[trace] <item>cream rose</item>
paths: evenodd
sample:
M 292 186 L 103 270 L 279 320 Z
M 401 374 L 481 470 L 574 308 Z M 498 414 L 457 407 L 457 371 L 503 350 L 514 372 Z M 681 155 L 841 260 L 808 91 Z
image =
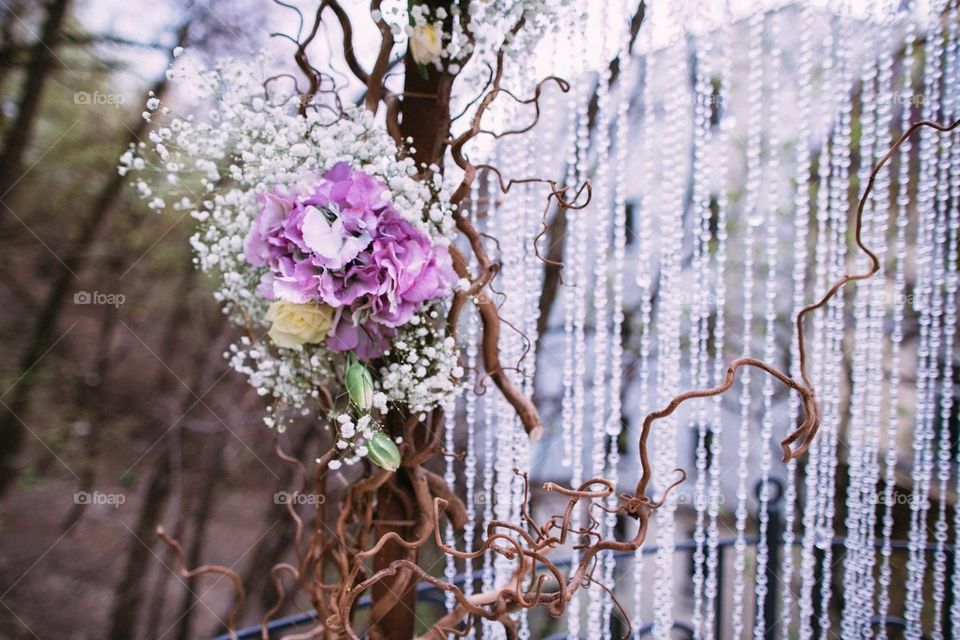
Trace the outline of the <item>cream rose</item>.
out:
M 409 39 L 409 44 L 410 50 L 415 61 L 420 64 L 425 65 L 431 64 L 440 58 L 443 48 L 441 30 L 433 24 L 425 24 L 414 27 Z
M 333 325 L 334 310 L 326 305 L 289 303 L 290 302 L 275 302 L 270 305 L 265 316 L 266 320 L 271 323 L 269 334 L 274 343 L 281 347 L 294 348 L 307 343 L 315 343 L 322 342 Z

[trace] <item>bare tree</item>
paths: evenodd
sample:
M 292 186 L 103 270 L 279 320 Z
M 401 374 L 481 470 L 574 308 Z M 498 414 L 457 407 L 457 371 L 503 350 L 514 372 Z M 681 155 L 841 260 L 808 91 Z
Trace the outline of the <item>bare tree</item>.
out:
M 128 541 L 123 575 L 115 590 L 108 637 L 112 640 L 128 640 L 134 636 L 144 596 L 144 584 L 155 538 L 152 532 L 162 519 L 162 515 L 171 491 L 170 479 L 172 472 L 174 438 L 180 437 L 180 422 L 184 420 L 197 403 L 192 389 L 199 388 L 203 381 L 209 379 L 215 364 L 220 364 L 219 348 L 196 352 L 193 364 L 193 373 L 188 386 L 179 385 L 176 392 L 177 400 L 169 414 L 162 419 L 151 423 L 149 432 L 163 434 L 157 446 L 158 452 L 148 479 L 135 526 Z M 157 392 L 164 393 L 174 388 L 173 374 L 167 371 Z M 223 324 L 210 340 L 216 345 L 225 333 Z M 159 355 L 166 360 L 172 360 L 174 353 L 165 349 Z M 171 316 L 183 319 L 182 308 L 175 308 Z M 167 348 L 176 350 L 176 340 L 168 340 Z
M 49 0 L 39 40 L 33 44 L 27 65 L 24 70 L 25 78 L 15 117 L 8 127 L 0 157 L 0 201 L 5 205 L 0 211 L 0 224 L 5 219 L 7 207 L 6 198 L 19 180 L 23 156 L 28 145 L 38 116 L 40 103 L 47 80 L 55 67 L 56 55 L 54 51 L 59 42 L 64 22 L 68 13 L 70 0 Z
M 119 173 L 114 173 L 101 187 L 88 210 L 83 217 L 62 261 L 55 264 L 51 285 L 44 299 L 19 363 L 21 377 L 0 410 L 0 498 L 17 477 L 16 458 L 21 448 L 26 429 L 22 417 L 29 407 L 30 398 L 39 373 L 35 365 L 51 346 L 63 310 L 75 278 L 86 266 L 90 250 L 107 218 L 114 209 L 125 180 Z M 145 136 L 149 124 L 138 116 L 118 154 Z M 153 95 L 161 96 L 167 90 L 168 80 L 164 73 L 150 89 Z M 178 28 L 177 47 L 186 42 L 189 23 L 185 23 Z

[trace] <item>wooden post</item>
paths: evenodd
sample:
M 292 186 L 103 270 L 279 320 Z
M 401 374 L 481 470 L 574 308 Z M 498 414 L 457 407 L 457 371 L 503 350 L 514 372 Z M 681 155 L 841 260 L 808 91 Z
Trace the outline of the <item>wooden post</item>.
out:
M 383 638 L 387 640 L 408 640 L 414 636 L 415 627 L 416 587 L 417 582 L 409 572 L 401 571 L 391 578 L 377 583 L 372 587 L 371 638 Z M 405 504 L 399 493 L 406 493 L 413 500 L 412 489 L 403 469 L 397 472 L 396 481 L 389 482 L 378 490 L 375 529 L 377 539 L 389 532 L 394 532 L 405 539 L 409 539 L 413 527 L 400 523 L 412 522 L 413 514 L 409 503 Z M 374 571 L 382 570 L 395 561 L 406 558 L 416 561 L 416 551 L 408 551 L 395 542 L 388 542 L 374 558 Z
M 430 66 L 424 75 L 408 51 L 404 62 L 405 70 L 404 93 L 400 106 L 400 130 L 405 141 L 412 138 L 413 156 L 419 167 L 421 163 L 442 165 L 444 151 L 450 128 L 450 97 L 454 76 Z M 409 640 L 415 633 L 416 581 L 408 572 L 401 572 L 373 586 L 372 592 L 371 637 L 381 637 L 387 640 Z M 415 499 L 410 481 L 401 467 L 395 479 L 378 490 L 375 517 L 377 538 L 392 530 L 407 540 L 411 534 L 413 527 L 397 523 L 413 522 Z M 407 558 L 415 562 L 418 554 L 392 542 L 387 544 L 374 560 L 374 572 L 384 568 L 399 559 Z M 388 418 L 391 434 L 401 435 L 399 417 L 392 414 Z M 452 2 L 446 0 L 439 3 L 449 10 Z M 402 495 L 408 496 L 410 500 L 403 500 Z

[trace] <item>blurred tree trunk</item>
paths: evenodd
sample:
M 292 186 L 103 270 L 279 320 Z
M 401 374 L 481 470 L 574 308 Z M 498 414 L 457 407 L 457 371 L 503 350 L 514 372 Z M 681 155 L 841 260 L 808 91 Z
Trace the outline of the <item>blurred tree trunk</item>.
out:
M 187 325 L 189 306 L 183 302 L 174 306 L 173 312 L 168 315 L 162 334 L 159 351 L 165 362 L 178 351 L 181 340 L 181 328 Z M 169 575 L 164 571 L 159 571 L 156 576 L 152 586 L 149 590 L 150 596 L 145 629 L 156 629 L 161 622 L 165 608 L 167 592 L 165 588 Z M 168 397 L 175 379 L 165 367 L 158 367 L 152 387 L 158 397 Z M 191 291 L 194 285 L 196 271 L 192 264 L 186 263 L 177 286 L 177 291 Z M 177 519 L 173 528 L 173 534 L 176 540 L 182 538 L 183 519 L 181 513 L 176 513 Z M 163 550 L 162 563 L 169 567 L 173 561 L 173 553 L 168 547 Z M 149 433 L 160 423 L 147 422 L 145 431 Z
M 90 493 L 93 489 L 100 453 L 101 432 L 103 427 L 106 380 L 112 363 L 112 353 L 111 346 L 119 315 L 117 308 L 104 305 L 101 311 L 103 315 L 96 352 L 96 362 L 93 373 L 94 380 L 83 379 L 79 382 L 78 417 L 88 423 L 88 430 L 85 435 L 84 457 L 80 471 L 79 491 Z M 64 521 L 63 531 L 70 531 L 80 519 L 86 506 L 75 502 Z
M 170 468 L 172 445 L 166 437 L 160 446 L 160 456 L 154 465 L 136 523 L 128 543 L 124 573 L 115 590 L 113 608 L 110 618 L 110 629 L 107 637 L 111 640 L 130 640 L 135 637 L 134 630 L 140 607 L 143 581 L 150 558 L 153 553 L 151 542 L 154 538 L 154 529 L 159 519 L 170 493 Z
M 195 567 L 201 564 L 205 533 L 212 514 L 215 495 L 218 485 L 217 481 L 222 475 L 225 444 L 224 433 L 222 431 L 212 435 L 213 447 L 207 447 L 205 470 L 202 482 L 200 498 L 189 527 L 193 539 L 187 554 L 187 567 Z M 188 578 L 184 592 L 177 637 L 181 640 L 191 640 L 192 614 L 197 603 L 197 587 L 198 577 Z
M 124 177 L 115 171 L 102 186 L 91 207 L 81 221 L 77 232 L 66 251 L 63 261 L 56 264 L 51 286 L 42 305 L 39 315 L 32 324 L 32 333 L 17 368 L 23 373 L 18 384 L 9 391 L 9 399 L 2 402 L 0 409 L 0 499 L 17 477 L 16 458 L 22 446 L 26 427 L 21 417 L 29 407 L 30 396 L 37 379 L 37 363 L 48 351 L 61 314 L 75 280 L 86 264 L 90 248 L 108 215 L 113 209 L 124 182 Z M 144 119 L 138 118 L 118 155 L 145 135 L 149 125 Z M 153 93 L 159 97 L 166 91 L 168 80 L 165 73 L 152 87 Z M 179 29 L 176 46 L 181 46 L 187 39 L 187 23 Z
M 11 0 L 5 4 L 0 4 L 0 12 L 3 16 L 0 20 L 0 48 L 4 53 L 0 62 L 0 92 L 5 92 L 4 84 L 15 57 L 13 53 L 15 48 L 14 39 L 14 28 L 22 13 L 24 4 L 22 0 Z M 8 118 L 0 109 L 0 125 L 6 125 Z
M 28 145 L 37 116 L 45 84 L 54 67 L 56 56 L 53 50 L 57 45 L 68 10 L 70 0 L 51 0 L 48 4 L 40 38 L 34 43 L 24 72 L 25 76 L 21 96 L 17 106 L 17 112 L 6 133 L 0 159 L 0 200 L 4 201 L 4 207 L 0 208 L 0 224 L 5 219 L 7 207 L 5 199 L 20 178 L 24 151 Z
M 170 424 L 158 419 L 152 426 L 149 432 L 162 434 L 158 446 L 160 454 L 153 467 L 135 527 L 128 544 L 127 557 L 123 577 L 116 586 L 108 639 L 113 640 L 129 640 L 135 637 L 136 624 L 139 617 L 147 566 L 154 555 L 152 548 L 156 538 L 155 531 L 170 493 L 171 463 L 173 459 L 173 445 L 169 438 L 179 435 L 178 422 L 182 421 L 197 403 L 192 389 L 197 388 L 209 377 L 209 372 L 214 362 L 220 362 L 220 342 L 214 337 L 210 342 L 213 346 L 206 351 L 196 351 L 189 387 L 180 384 L 174 410 L 169 413 L 177 421 Z M 168 388 L 173 386 L 173 373 L 169 373 L 163 378 L 164 384 L 156 389 L 158 394 L 164 395 Z M 175 352 L 167 353 L 165 347 L 159 355 L 164 362 L 174 359 Z M 171 316 L 179 318 L 183 317 L 185 305 L 178 305 Z M 176 339 L 171 338 L 167 344 L 171 348 L 176 345 Z M 167 568 L 162 568 L 165 577 L 169 577 Z M 165 565 L 173 566 L 168 560 Z M 180 327 L 186 323 L 176 323 Z

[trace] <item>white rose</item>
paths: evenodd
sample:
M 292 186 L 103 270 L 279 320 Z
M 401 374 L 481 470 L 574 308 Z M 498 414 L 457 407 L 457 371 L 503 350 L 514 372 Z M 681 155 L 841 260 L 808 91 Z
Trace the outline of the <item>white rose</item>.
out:
M 333 322 L 334 312 L 332 308 L 325 305 L 288 303 L 290 302 L 274 302 L 269 306 L 265 319 L 272 324 L 268 335 L 279 347 L 294 348 L 307 343 L 315 343 L 322 342 L 331 328 Z
M 440 58 L 443 48 L 441 33 L 440 29 L 432 24 L 424 24 L 414 27 L 410 36 L 409 47 L 414 60 L 418 63 L 424 65 L 428 65 L 436 61 Z

